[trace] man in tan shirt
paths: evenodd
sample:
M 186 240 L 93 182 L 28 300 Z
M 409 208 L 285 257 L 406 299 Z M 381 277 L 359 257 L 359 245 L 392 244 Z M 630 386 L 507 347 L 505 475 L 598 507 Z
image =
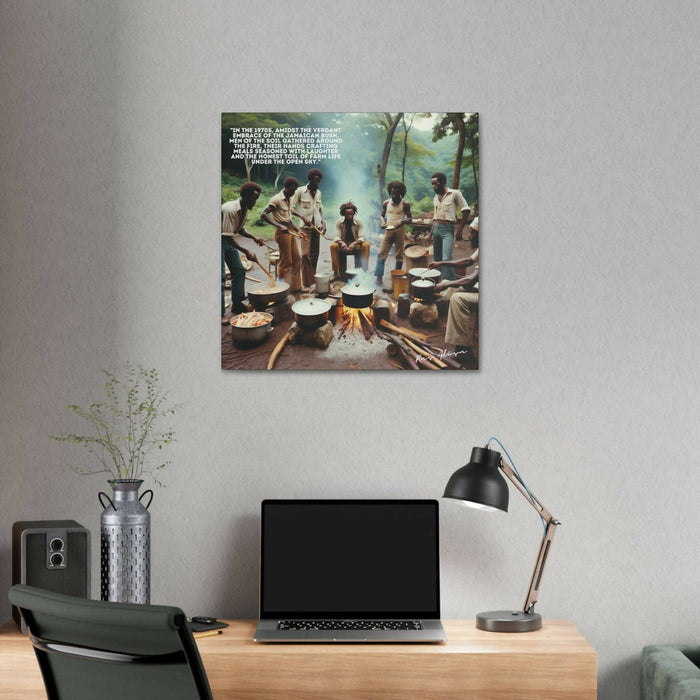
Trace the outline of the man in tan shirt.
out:
M 433 202 L 434 206 L 433 224 L 427 241 L 432 242 L 434 251 L 433 257 L 436 262 L 451 259 L 453 250 L 456 230 L 457 238 L 461 237 L 463 228 L 467 222 L 470 211 L 469 205 L 459 190 L 447 188 L 446 183 L 446 175 L 441 172 L 435 172 L 430 179 L 435 194 Z M 443 279 L 454 280 L 454 267 L 442 266 L 441 270 Z
M 243 303 L 245 296 L 245 269 L 240 258 L 239 251 L 244 253 L 250 261 L 257 262 L 255 254 L 240 245 L 237 237 L 241 236 L 251 239 L 259 246 L 263 245 L 262 239 L 246 231 L 245 224 L 249 212 L 254 206 L 261 192 L 261 186 L 253 182 L 246 182 L 240 188 L 240 199 L 226 202 L 222 205 L 222 227 L 221 231 L 222 251 L 221 269 L 222 273 L 221 308 L 222 323 L 226 322 L 225 313 L 225 268 L 229 268 L 231 279 L 232 313 L 240 313 L 247 310 Z
M 289 285 L 289 291 L 293 293 L 301 291 L 301 259 L 297 242 L 292 232 L 296 229 L 292 222 L 292 215 L 302 217 L 292 206 L 291 201 L 299 185 L 298 181 L 294 177 L 289 177 L 284 180 L 282 191 L 272 197 L 260 216 L 267 223 L 275 227 L 275 238 L 280 252 L 279 277 L 285 280 Z M 300 232 L 303 241 L 306 236 L 305 232 Z
M 356 268 L 360 263 L 363 270 L 367 272 L 370 252 L 370 244 L 365 239 L 363 222 L 356 215 L 358 207 L 351 201 L 341 205 L 339 209 L 341 216 L 335 223 L 335 239 L 330 248 L 333 271 L 337 277 L 342 279 L 345 275 L 348 255 L 354 255 Z
M 299 213 L 304 225 L 301 230 L 307 237 L 301 241 L 301 265 L 302 281 L 305 286 L 310 287 L 315 283 L 315 273 L 320 251 L 320 234 L 326 235 L 326 224 L 323 217 L 321 197 L 321 192 L 318 186 L 323 177 L 322 171 L 317 168 L 312 168 L 307 172 L 308 184 L 297 189 L 291 201 L 292 205 Z

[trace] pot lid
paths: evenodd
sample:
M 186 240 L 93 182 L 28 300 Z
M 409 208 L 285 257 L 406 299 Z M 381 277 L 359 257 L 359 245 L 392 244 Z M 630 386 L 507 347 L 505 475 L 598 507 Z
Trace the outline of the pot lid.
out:
M 415 287 L 426 289 L 430 288 L 435 286 L 435 283 L 431 280 L 421 278 L 413 279 L 412 285 Z
M 345 295 L 356 296 L 373 295 L 375 290 L 374 288 L 367 285 L 363 285 L 358 282 L 346 285 L 341 290 L 342 294 Z
M 411 258 L 419 258 L 427 254 L 428 250 L 427 248 L 422 246 L 415 245 L 409 247 L 404 250 L 404 255 Z
M 303 316 L 314 317 L 328 312 L 331 307 L 330 303 L 323 299 L 314 298 L 316 299 L 306 299 L 295 302 L 292 307 L 292 311 L 296 314 Z

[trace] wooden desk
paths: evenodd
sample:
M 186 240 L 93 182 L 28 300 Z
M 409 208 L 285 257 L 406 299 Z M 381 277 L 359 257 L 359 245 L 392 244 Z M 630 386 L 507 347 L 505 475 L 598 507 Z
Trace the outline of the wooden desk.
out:
M 476 630 L 473 621 L 444 621 L 448 642 L 440 645 L 337 644 L 309 645 L 259 644 L 251 642 L 256 622 L 234 620 L 222 635 L 197 640 L 215 700 L 251 699 L 278 700 L 306 699 L 313 700 L 393 700 L 451 698 L 472 698 L 480 700 L 592 700 L 596 698 L 596 654 L 578 630 L 568 621 L 545 621 L 542 629 L 532 633 L 502 634 Z M 31 645 L 11 621 L 0 628 L 0 700 L 33 700 L 46 697 Z

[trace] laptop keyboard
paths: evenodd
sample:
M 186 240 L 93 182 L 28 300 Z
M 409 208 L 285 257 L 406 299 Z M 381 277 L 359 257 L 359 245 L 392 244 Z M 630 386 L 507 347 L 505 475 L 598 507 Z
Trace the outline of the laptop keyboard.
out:
M 307 630 L 357 630 L 364 631 L 371 630 L 386 631 L 409 630 L 421 630 L 422 626 L 420 620 L 288 620 L 286 621 L 281 621 L 278 626 L 278 630 L 290 630 L 294 631 Z

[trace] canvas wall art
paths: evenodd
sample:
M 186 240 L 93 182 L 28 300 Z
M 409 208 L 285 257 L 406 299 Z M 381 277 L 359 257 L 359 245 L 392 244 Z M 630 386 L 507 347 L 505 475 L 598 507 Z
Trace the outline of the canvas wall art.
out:
M 221 114 L 221 348 L 222 370 L 478 370 L 479 363 L 479 117 L 477 113 L 377 112 L 365 113 L 228 113 Z

